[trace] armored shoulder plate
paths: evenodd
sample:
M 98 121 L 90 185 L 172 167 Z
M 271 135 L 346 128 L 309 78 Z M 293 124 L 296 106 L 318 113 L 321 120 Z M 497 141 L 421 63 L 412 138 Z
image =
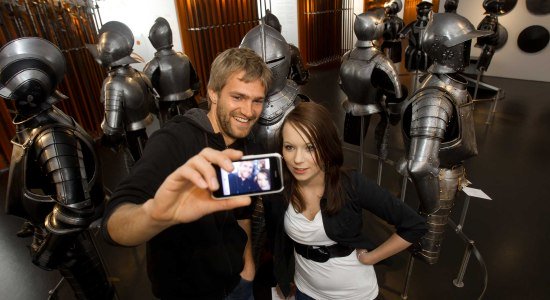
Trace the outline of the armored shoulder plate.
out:
M 408 149 L 411 137 L 416 136 L 432 137 L 441 139 L 441 147 L 439 153 L 439 157 L 443 166 L 452 166 L 459 163 L 468 158 L 477 155 L 477 149 L 473 118 L 473 104 L 466 89 L 466 82 L 461 82 L 462 78 L 445 74 L 433 74 L 428 76 L 420 87 L 404 106 L 403 121 L 403 131 L 405 144 Z
M 388 77 L 392 83 L 394 88 L 395 96 L 397 98 L 401 98 L 402 96 L 401 86 L 399 80 L 399 75 L 394 64 L 389 58 L 384 55 L 378 55 L 373 58 L 373 63 L 375 63 L 377 69 L 382 70 Z
M 373 47 L 369 48 L 356 48 L 344 56 L 340 69 L 340 86 L 343 91 L 347 95 L 348 101 L 364 105 L 377 104 L 379 101 L 376 89 L 372 84 L 372 73 L 376 65 L 375 61 L 373 59 L 377 56 L 383 55 L 380 51 Z
M 54 108 L 43 115 L 40 124 L 35 128 L 28 128 L 30 133 L 24 142 L 16 137 L 13 141 L 14 148 L 12 153 L 6 205 L 7 213 L 28 219 L 36 223 L 43 223 L 46 215 L 50 213 L 55 203 L 75 209 L 79 209 L 94 202 L 97 207 L 103 200 L 103 191 L 100 174 L 99 161 L 94 150 L 92 138 L 72 119 L 59 110 Z M 81 179 L 75 181 L 67 180 L 75 176 Z
M 142 129 L 153 122 L 153 118 L 150 112 L 154 100 L 149 87 L 147 77 L 142 73 L 128 66 L 116 69 L 104 82 L 101 96 L 101 100 L 105 105 L 105 118 L 102 125 L 105 134 L 109 135 L 114 134 L 121 133 L 125 131 L 134 131 Z
M 258 123 L 266 126 L 275 124 L 281 120 L 283 116 L 293 108 L 295 100 L 298 94 L 298 88 L 296 83 L 290 80 L 287 80 L 287 84 L 282 90 L 275 94 L 270 96 L 266 100 L 266 102 Z
M 154 77 L 155 75 L 158 79 L 159 62 L 159 58 L 155 57 L 145 65 L 143 69 L 143 73 L 153 82 L 155 81 Z

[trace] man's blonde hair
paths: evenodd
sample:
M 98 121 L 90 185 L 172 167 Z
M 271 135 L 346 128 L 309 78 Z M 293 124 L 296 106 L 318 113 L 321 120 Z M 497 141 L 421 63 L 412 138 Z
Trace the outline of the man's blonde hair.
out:
M 226 84 L 229 77 L 233 74 L 240 71 L 244 71 L 244 75 L 242 79 L 245 82 L 249 82 L 257 80 L 261 81 L 267 93 L 272 80 L 272 73 L 261 57 L 257 55 L 254 51 L 246 48 L 230 48 L 219 54 L 212 63 L 209 80 L 207 88 L 212 90 L 218 94 Z

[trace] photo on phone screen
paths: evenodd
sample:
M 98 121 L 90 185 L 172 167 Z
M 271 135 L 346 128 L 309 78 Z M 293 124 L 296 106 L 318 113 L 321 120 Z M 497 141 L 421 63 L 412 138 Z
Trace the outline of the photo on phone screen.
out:
M 221 188 L 213 193 L 215 198 L 229 197 L 239 195 L 255 195 L 278 192 L 282 190 L 283 186 L 282 179 L 282 168 L 280 155 L 276 154 L 268 154 L 264 155 L 245 156 L 242 160 L 232 162 L 234 168 L 232 172 L 228 172 L 220 168 L 216 168 Z

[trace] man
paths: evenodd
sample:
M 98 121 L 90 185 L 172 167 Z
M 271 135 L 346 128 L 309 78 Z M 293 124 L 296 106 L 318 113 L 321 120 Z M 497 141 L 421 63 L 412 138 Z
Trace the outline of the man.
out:
M 239 194 L 249 192 L 258 191 L 260 190 L 258 186 L 252 177 L 253 169 L 254 167 L 252 161 L 244 161 L 239 164 L 238 173 L 231 173 L 228 175 L 228 179 L 231 193 L 235 193 Z
M 210 108 L 208 112 L 198 109 L 191 109 L 183 116 L 176 116 L 161 129 L 152 135 L 142 157 L 132 170 L 130 175 L 119 185 L 106 209 L 103 228 L 106 238 L 118 244 L 132 246 L 147 242 L 148 272 L 155 296 L 165 299 L 251 299 L 251 282 L 254 276 L 255 269 L 252 259 L 249 240 L 250 211 L 220 211 L 251 204 L 249 197 L 238 197 L 226 200 L 213 200 L 210 192 L 219 188 L 214 169 L 210 164 L 216 164 L 229 172 L 233 169 L 231 161 L 238 159 L 244 154 L 259 152 L 256 146 L 246 138 L 262 112 L 265 95 L 271 80 L 271 73 L 261 58 L 249 49 L 229 49 L 220 54 L 213 62 L 207 92 Z M 240 297 L 236 294 L 244 290 L 247 297 Z

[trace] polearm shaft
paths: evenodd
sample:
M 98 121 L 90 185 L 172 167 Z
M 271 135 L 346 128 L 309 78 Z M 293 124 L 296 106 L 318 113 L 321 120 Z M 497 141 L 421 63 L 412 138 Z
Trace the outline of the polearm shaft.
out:
M 101 28 L 103 25 L 100 12 L 99 9 L 99 7 L 97 3 L 97 0 L 95 1 L 96 5 L 95 3 L 95 8 L 97 12 L 97 14 L 99 21 L 98 28 Z
M 78 86 L 82 96 L 87 95 L 94 95 L 99 92 L 94 90 L 89 85 L 88 80 L 83 80 L 89 69 L 84 64 L 84 59 L 81 55 L 81 50 L 83 50 L 84 46 L 78 38 L 78 31 L 73 21 L 73 17 L 72 12 L 73 7 L 67 7 L 67 9 L 62 9 L 61 12 L 62 23 L 67 33 L 68 42 L 70 46 L 70 50 L 68 53 L 77 68 L 75 71 L 73 67 L 75 81 Z M 89 114 L 93 116 L 93 119 L 98 119 L 98 112 L 91 107 L 92 102 L 82 101 L 83 109 Z M 90 128 L 93 128 L 92 122 L 90 120 Z
M 35 19 L 34 15 L 29 6 L 27 0 L 25 0 L 23 5 L 24 5 L 25 10 L 31 22 L 32 28 L 34 32 L 34 36 L 38 37 L 42 37 L 41 31 L 39 30 L 35 21 Z
M 3 5 L 0 5 L 0 25 L 2 29 L 3 38 L 5 41 L 6 42 L 12 40 L 12 36 L 10 31 L 7 26 L 7 24 L 4 20 L 4 10 Z M 4 41 L 1 42 L 4 43 Z
M 26 32 L 23 27 L 23 25 L 19 16 L 20 16 L 18 6 L 17 8 L 17 3 L 15 3 L 15 9 L 13 3 L 9 0 L 6 4 L 9 11 L 9 12 L 10 17 L 12 18 L 15 25 L 18 37 L 22 37 L 27 36 Z

